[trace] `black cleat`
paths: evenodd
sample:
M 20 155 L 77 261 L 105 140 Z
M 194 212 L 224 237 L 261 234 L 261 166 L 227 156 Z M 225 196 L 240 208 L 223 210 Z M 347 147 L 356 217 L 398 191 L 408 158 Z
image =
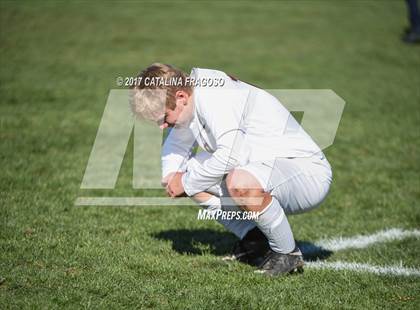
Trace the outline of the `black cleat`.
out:
M 290 274 L 303 272 L 304 263 L 302 253 L 297 246 L 292 253 L 286 254 L 278 253 L 271 250 L 265 258 L 265 259 L 259 267 L 254 273 L 258 273 L 265 274 L 269 276 L 278 276 Z
M 256 226 L 246 234 L 244 238 L 238 241 L 235 245 L 231 255 L 224 257 L 223 260 L 230 261 L 236 260 L 240 262 L 255 266 L 259 266 L 270 249 L 267 238 L 265 236 Z

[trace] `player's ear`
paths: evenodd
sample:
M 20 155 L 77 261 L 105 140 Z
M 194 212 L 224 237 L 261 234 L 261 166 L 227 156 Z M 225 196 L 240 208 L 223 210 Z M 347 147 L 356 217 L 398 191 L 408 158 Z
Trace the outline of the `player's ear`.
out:
M 175 93 L 175 96 L 177 104 L 178 104 L 179 101 L 182 105 L 187 105 L 188 101 L 188 94 L 184 91 L 180 90 Z

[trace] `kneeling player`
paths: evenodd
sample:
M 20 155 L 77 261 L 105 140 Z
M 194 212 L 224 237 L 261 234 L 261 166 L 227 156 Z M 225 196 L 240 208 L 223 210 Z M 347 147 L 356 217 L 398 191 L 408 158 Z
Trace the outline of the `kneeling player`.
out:
M 293 214 L 307 211 L 319 205 L 327 195 L 332 178 L 331 167 L 320 149 L 277 99 L 265 91 L 234 78 L 220 71 L 194 68 L 189 76 L 170 65 L 154 64 L 140 73 L 137 79 L 139 83 L 133 87 L 132 107 L 135 115 L 157 122 L 162 129 L 172 127 L 162 148 L 162 182 L 171 198 L 187 194 L 209 210 L 228 209 L 228 204 L 224 198 L 228 194 L 240 210 L 259 212 L 257 220 L 217 220 L 240 238 L 232 258 L 259 266 L 259 272 L 271 275 L 285 274 L 303 269 L 302 254 L 296 245 L 286 214 Z M 205 151 L 192 155 L 195 141 Z

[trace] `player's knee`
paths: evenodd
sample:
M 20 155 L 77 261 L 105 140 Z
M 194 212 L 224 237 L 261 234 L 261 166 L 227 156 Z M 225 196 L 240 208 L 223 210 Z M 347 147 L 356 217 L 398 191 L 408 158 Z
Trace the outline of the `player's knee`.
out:
M 239 169 L 233 169 L 228 175 L 226 179 L 226 184 L 228 191 L 230 195 L 240 207 L 246 210 L 250 208 L 247 207 L 254 205 L 257 205 L 259 201 L 263 199 L 265 195 L 269 195 L 267 192 L 266 194 L 256 178 L 252 174 L 245 170 Z

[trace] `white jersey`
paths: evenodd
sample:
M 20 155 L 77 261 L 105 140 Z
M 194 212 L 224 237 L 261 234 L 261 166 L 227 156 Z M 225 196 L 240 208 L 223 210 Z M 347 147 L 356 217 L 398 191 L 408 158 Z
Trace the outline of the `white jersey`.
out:
M 162 173 L 163 177 L 174 171 L 185 171 L 185 164 L 191 154 L 191 150 L 195 141 L 203 149 L 213 154 L 206 162 L 198 167 L 190 167 L 183 176 L 182 180 L 185 191 L 189 196 L 204 191 L 220 181 L 231 169 L 252 162 L 271 160 L 278 158 L 301 157 L 308 157 L 320 152 L 319 148 L 311 138 L 296 121 L 287 109 L 276 98 L 265 91 L 238 80 L 234 80 L 223 72 L 215 70 L 193 68 L 190 77 L 196 81 L 214 79 L 219 81 L 223 79 L 223 86 L 213 87 L 196 86 L 193 91 L 194 117 L 188 126 L 182 128 L 177 126 L 172 129 L 162 147 Z

